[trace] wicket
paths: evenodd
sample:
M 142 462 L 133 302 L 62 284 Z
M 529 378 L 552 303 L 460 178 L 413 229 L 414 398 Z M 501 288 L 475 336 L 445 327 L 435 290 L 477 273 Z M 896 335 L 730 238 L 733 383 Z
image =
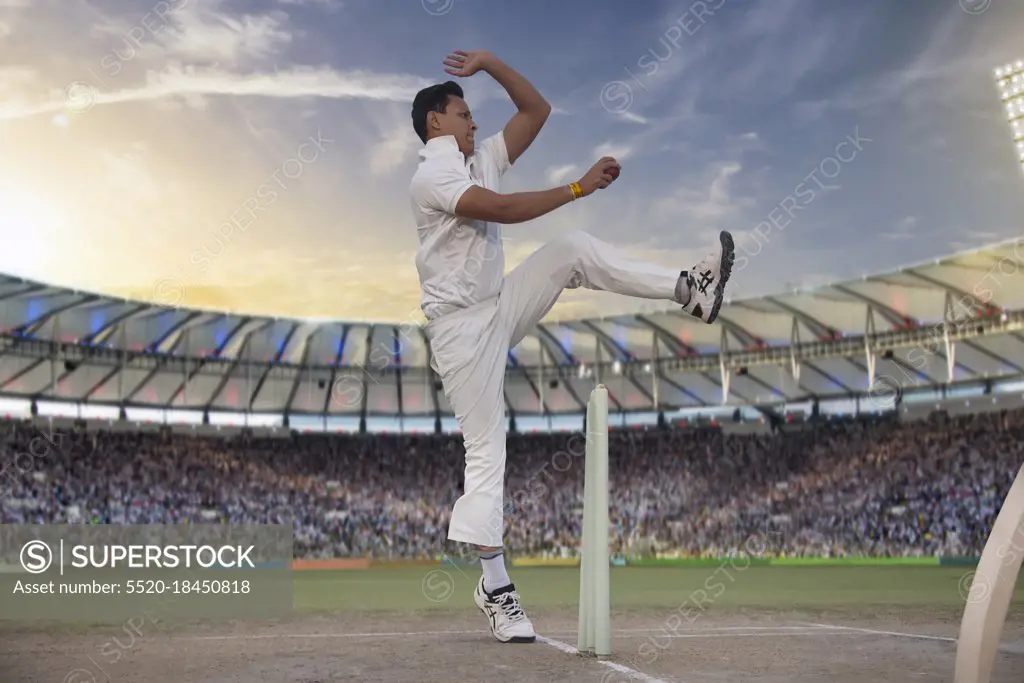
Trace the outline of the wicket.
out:
M 609 522 L 608 409 L 608 391 L 602 383 L 592 391 L 588 402 L 586 424 L 585 477 L 581 548 L 581 566 L 578 641 L 578 654 L 595 656 L 599 658 L 611 656 L 610 609 Z
M 955 664 L 955 683 L 989 683 L 999 648 L 1001 636 L 1024 556 L 1024 467 L 1022 467 L 1007 494 L 982 553 L 970 590 L 960 628 Z

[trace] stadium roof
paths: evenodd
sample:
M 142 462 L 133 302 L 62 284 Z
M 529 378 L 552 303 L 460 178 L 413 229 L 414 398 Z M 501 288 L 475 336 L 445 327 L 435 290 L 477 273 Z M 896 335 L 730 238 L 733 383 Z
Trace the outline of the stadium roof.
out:
M 167 307 L 0 276 L 0 394 L 91 403 L 335 415 L 451 415 L 450 409 L 429 370 L 429 349 L 420 328 L 410 323 L 319 322 Z M 893 337 L 937 323 L 952 304 L 955 311 L 947 319 L 998 319 L 1003 313 L 1024 310 L 1024 240 L 1015 240 L 856 280 L 728 302 L 714 326 L 695 322 L 678 310 L 542 323 L 509 355 L 505 397 L 513 414 L 581 412 L 597 376 L 609 387 L 615 410 L 651 410 L 656 403 L 663 409 L 722 405 L 723 390 L 719 359 L 732 366 L 737 354 L 775 353 L 793 343 L 846 343 L 849 352 L 802 357 L 800 379 L 793 378 L 789 363 L 753 363 L 728 378 L 728 396 L 735 403 L 775 403 L 864 392 L 868 387 L 867 358 L 859 338 L 867 332 Z M 1024 337 L 1011 326 L 981 335 L 970 332 L 957 343 L 953 381 L 1024 375 Z M 879 358 L 874 371 L 915 385 L 949 380 L 944 347 L 922 359 L 913 357 L 914 344 L 895 345 L 893 359 Z M 704 356 L 716 359 L 698 367 L 689 361 Z

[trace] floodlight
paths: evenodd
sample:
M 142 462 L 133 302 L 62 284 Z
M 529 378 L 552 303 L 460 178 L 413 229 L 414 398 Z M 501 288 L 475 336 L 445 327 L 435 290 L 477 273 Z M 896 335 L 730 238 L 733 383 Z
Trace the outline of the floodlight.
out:
M 1019 60 L 1014 63 L 1008 63 L 1004 66 L 995 69 L 996 85 L 1000 93 L 1000 99 L 1004 104 L 1007 118 L 1010 123 L 1019 160 L 1024 168 L 1024 60 Z

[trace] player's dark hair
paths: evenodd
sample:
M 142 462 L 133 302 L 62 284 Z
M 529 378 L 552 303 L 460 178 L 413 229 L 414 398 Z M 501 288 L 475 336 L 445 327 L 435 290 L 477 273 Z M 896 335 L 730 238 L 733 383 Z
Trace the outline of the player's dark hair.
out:
M 411 112 L 414 130 L 423 143 L 427 142 L 426 120 L 429 112 L 445 113 L 451 95 L 464 99 L 463 89 L 452 80 L 447 82 L 430 86 L 419 91 L 414 98 Z

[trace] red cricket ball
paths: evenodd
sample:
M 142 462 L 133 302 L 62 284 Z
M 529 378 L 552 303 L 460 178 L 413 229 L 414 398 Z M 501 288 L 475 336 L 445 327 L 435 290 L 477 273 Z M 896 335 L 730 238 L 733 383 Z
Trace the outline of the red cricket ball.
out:
M 619 167 L 613 167 L 608 168 L 608 172 L 611 176 L 613 180 L 617 179 L 620 173 Z

